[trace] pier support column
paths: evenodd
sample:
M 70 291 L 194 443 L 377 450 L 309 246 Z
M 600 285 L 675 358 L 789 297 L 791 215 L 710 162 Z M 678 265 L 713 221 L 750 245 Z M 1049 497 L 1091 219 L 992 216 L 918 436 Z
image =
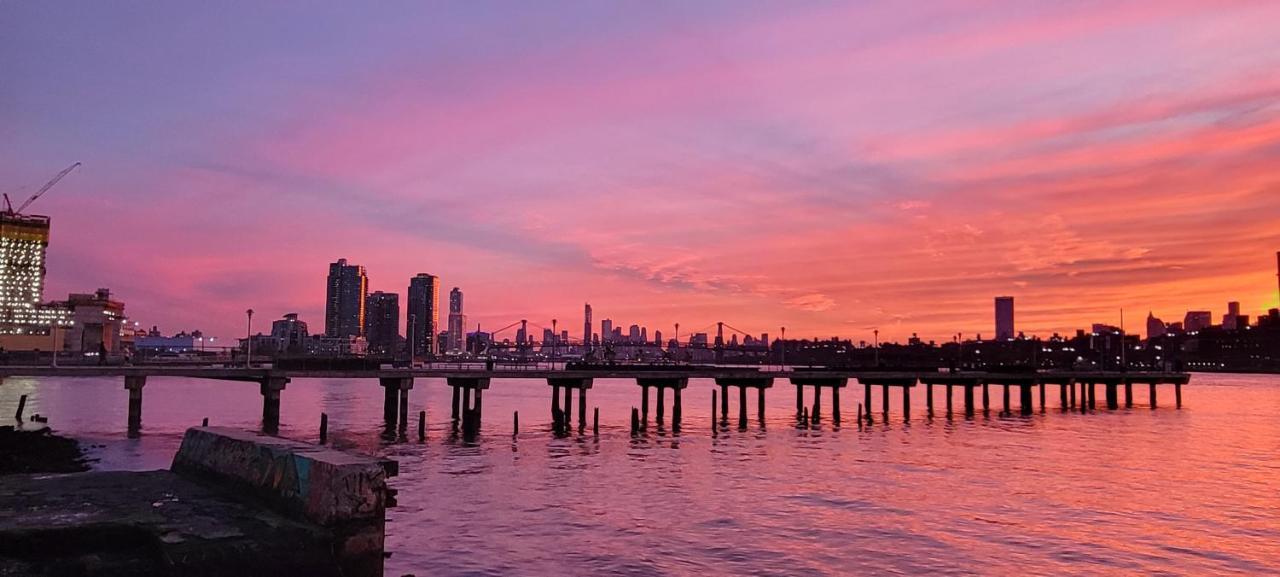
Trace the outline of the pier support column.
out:
M 1174 382 L 1175 392 L 1175 408 L 1180 409 L 1182 405 L 1182 382 Z
M 952 402 L 953 385 L 949 383 L 945 385 L 946 397 L 945 404 L 947 417 L 951 417 L 953 410 L 952 412 L 953 400 Z
M 452 390 L 451 395 L 452 402 L 451 411 L 451 429 L 456 432 L 459 426 L 461 404 L 460 391 L 460 387 L 451 387 Z M 558 402 L 553 397 L 553 412 L 558 409 Z
M 745 429 L 747 425 L 747 388 L 744 386 L 738 386 L 739 394 L 739 428 Z M 721 387 L 726 389 L 728 387 Z
M 557 428 L 561 419 L 560 400 L 560 387 L 553 382 L 552 385 L 552 413 L 553 423 Z
M 800 419 L 802 414 L 804 410 L 803 387 L 800 385 L 796 385 L 796 418 Z
M 1041 413 L 1045 411 L 1047 406 L 1046 399 L 1046 385 L 1043 381 L 1038 383 L 1039 389 L 1039 395 L 1040 407 Z
M 572 427 L 573 411 L 573 389 L 566 387 L 564 389 L 564 402 L 563 431 L 568 434 Z
M 984 414 L 988 414 L 990 401 L 989 396 L 989 388 L 987 383 L 982 383 L 982 403 Z
M 932 383 L 926 383 L 926 394 L 927 412 L 929 417 L 932 417 L 934 413 L 934 402 L 933 387 Z
M 585 432 L 587 407 L 586 396 L 587 388 L 584 387 L 579 389 L 579 395 L 578 426 L 579 432 Z
M 722 404 L 720 408 L 720 420 L 727 422 L 728 418 L 728 385 L 720 385 L 720 397 L 722 400 Z
M 469 436 L 477 434 L 481 428 L 482 416 L 482 391 L 489 388 L 491 378 L 485 377 L 448 377 L 446 380 L 448 385 L 454 389 L 453 393 L 456 400 L 460 397 L 460 402 L 455 403 L 455 408 L 461 415 L 461 429 L 464 436 Z M 473 391 L 475 395 L 475 401 L 473 405 L 472 396 Z M 454 431 L 458 428 L 455 420 Z
M 820 385 L 814 385 L 814 403 L 811 415 L 811 423 L 815 424 L 820 422 L 821 392 L 822 389 Z
M 1133 405 L 1133 393 L 1132 382 L 1128 380 L 1124 381 L 1124 389 L 1125 407 L 1130 409 Z
M 1076 385 L 1074 381 L 1069 381 L 1065 383 L 1064 382 L 1063 387 L 1068 388 L 1070 393 L 1070 397 L 1069 408 L 1074 409 L 1077 403 L 1077 396 Z
M 766 401 L 765 387 L 760 387 L 758 390 L 758 419 L 761 424 L 765 423 Z
M 882 385 L 882 414 L 887 418 L 889 411 L 889 385 Z
M 260 381 L 260 391 L 263 397 L 263 431 L 269 434 L 277 434 L 279 426 L 281 392 L 285 389 L 289 379 L 280 377 L 269 377 Z
M 1007 415 L 1011 414 L 1010 397 L 1010 384 L 1004 384 L 1002 393 L 1003 401 L 1002 413 Z
M 965 413 L 967 417 L 973 417 L 975 414 L 974 391 L 975 385 L 964 384 L 964 393 Z
M 910 402 L 911 386 L 902 386 L 903 412 L 904 420 L 908 420 L 910 415 L 910 408 L 911 400 Z
M 872 400 L 871 385 L 868 383 L 864 383 L 864 404 L 866 408 L 866 413 L 869 419 L 873 409 Z
M 1034 411 L 1032 396 L 1032 388 L 1036 385 L 1028 384 L 1024 384 L 1020 386 L 1020 408 L 1022 416 L 1031 415 Z M 1041 405 L 1043 408 L 1043 384 L 1040 385 L 1041 399 Z
M 1059 385 L 1060 399 L 1060 405 L 1063 410 L 1065 410 L 1068 408 L 1067 383 L 1064 382 Z
M 1096 410 L 1096 382 L 1091 381 L 1087 383 L 1088 409 L 1091 410 Z
M 141 427 L 142 397 L 143 388 L 146 383 L 146 376 L 126 376 L 124 379 L 124 386 L 128 393 L 128 417 L 127 424 L 129 437 L 137 436 Z
M 681 425 L 682 419 L 682 401 L 681 388 L 676 386 L 673 390 L 673 399 L 672 422 L 673 429 L 678 431 Z
M 647 427 L 649 412 L 649 386 L 641 386 L 642 393 L 641 414 L 641 423 L 643 427 Z
M 1119 408 L 1118 395 L 1118 388 L 1119 384 L 1113 381 L 1105 382 L 1105 392 L 1107 409 L 1111 410 L 1115 410 Z
M 841 422 L 840 395 L 840 391 L 841 387 L 832 387 L 832 417 L 833 423 L 838 424 Z
M 1157 408 L 1157 400 L 1156 383 L 1153 381 L 1149 383 L 1149 403 L 1151 408 Z
M 664 421 L 665 389 L 664 387 L 658 386 L 656 393 L 656 422 L 658 425 L 662 425 Z
M 381 385 L 384 389 L 384 409 L 383 413 L 385 426 L 388 430 L 394 428 L 399 412 L 398 408 L 399 396 L 398 387 L 388 385 L 387 381 L 394 381 L 398 379 L 379 379 Z

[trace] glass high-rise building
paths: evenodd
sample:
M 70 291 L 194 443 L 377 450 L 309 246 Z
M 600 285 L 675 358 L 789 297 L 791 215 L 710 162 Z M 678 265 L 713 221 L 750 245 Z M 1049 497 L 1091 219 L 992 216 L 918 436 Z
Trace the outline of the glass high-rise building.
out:
M 439 278 L 423 272 L 411 278 L 408 290 L 406 309 L 406 335 L 411 358 L 417 358 L 437 354 L 436 339 L 439 318 Z
M 450 293 L 448 324 L 448 352 L 462 352 L 466 341 L 465 334 L 465 316 L 463 308 L 463 294 L 458 287 L 454 287 Z
M 42 303 L 46 250 L 49 240 L 50 222 L 47 216 L 32 216 L 8 213 L 0 215 L 0 334 L 49 334 L 52 326 L 69 326 L 71 322 L 67 310 L 59 307 L 46 306 Z
M 341 337 L 364 336 L 368 282 L 364 266 L 348 265 L 346 258 L 330 264 L 327 282 L 327 292 L 325 322 L 325 334 L 329 337 Z

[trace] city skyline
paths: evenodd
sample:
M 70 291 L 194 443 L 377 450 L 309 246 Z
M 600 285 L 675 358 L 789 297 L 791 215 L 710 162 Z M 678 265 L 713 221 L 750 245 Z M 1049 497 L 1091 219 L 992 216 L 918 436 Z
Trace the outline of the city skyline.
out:
M 85 162 L 32 210 L 52 218 L 45 297 L 109 286 L 143 325 L 237 337 L 247 307 L 270 319 L 294 311 L 318 328 L 324 316 L 319 265 L 341 255 L 368 268 L 370 289 L 404 294 L 405 281 L 425 269 L 469 295 L 468 326 L 500 327 L 518 318 L 575 320 L 588 301 L 598 316 L 663 330 L 727 321 L 752 333 L 786 331 L 790 338 L 858 337 L 946 339 L 955 333 L 993 335 L 991 297 L 1008 294 L 1018 300 L 1017 330 L 1042 335 L 1118 321 L 1118 310 L 1179 321 L 1187 311 L 1210 311 L 1215 324 L 1232 301 L 1251 317 L 1277 306 L 1273 265 L 1280 197 L 1271 178 L 1280 140 L 1280 84 L 1267 72 L 1280 66 L 1280 42 L 1265 24 L 1280 19 L 1276 4 L 1028 5 L 1016 12 L 942 6 L 677 6 L 633 12 L 622 6 L 521 11 L 527 25 L 512 33 L 484 10 L 461 7 L 370 8 L 312 9 L 305 25 L 292 23 L 296 6 L 262 7 L 251 19 L 243 6 L 160 8 L 155 18 L 142 18 L 138 7 L 15 4 L 0 9 L 22 26 L 0 40 L 0 60 L 12 74 L 0 94 L 2 190 L 20 198 L 72 161 Z M 442 21 L 468 34 L 432 28 Z

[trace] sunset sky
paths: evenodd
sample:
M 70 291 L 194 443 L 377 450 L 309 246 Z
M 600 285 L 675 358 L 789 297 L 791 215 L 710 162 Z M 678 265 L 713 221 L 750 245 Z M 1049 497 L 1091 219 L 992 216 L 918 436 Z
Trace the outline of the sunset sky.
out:
M 340 257 L 367 266 L 372 289 L 404 293 L 411 275 L 426 271 L 465 291 L 470 324 L 491 330 L 521 318 L 581 333 L 582 303 L 591 302 L 596 318 L 684 333 L 722 320 L 748 332 L 799 337 L 903 338 L 993 334 L 993 296 L 1016 296 L 1018 330 L 1044 335 L 1120 319 L 1136 331 L 1149 309 L 1169 322 L 1196 308 L 1222 315 L 1230 299 L 1254 316 L 1277 304 L 1276 251 L 1280 249 L 1280 2 L 732 2 L 323 2 L 6 2 L 0 5 L 0 191 L 22 199 L 74 160 L 85 163 L 31 209 L 52 218 L 46 299 L 109 286 L 144 326 L 242 336 L 245 308 L 255 308 L 257 329 L 285 312 L 298 312 L 320 332 L 327 264 Z

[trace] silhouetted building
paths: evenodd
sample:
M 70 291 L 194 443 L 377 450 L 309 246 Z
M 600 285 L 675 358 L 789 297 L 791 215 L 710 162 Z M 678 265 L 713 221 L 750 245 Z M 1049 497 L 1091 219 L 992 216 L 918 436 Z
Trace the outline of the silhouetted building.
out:
M 1208 311 L 1188 311 L 1185 316 L 1183 324 L 1184 330 L 1189 333 L 1202 330 L 1212 326 L 1212 314 Z
M 286 313 L 283 318 L 272 322 L 271 336 L 274 341 L 275 352 L 284 354 L 295 355 L 305 354 L 308 350 L 309 335 L 307 323 L 298 319 L 298 313 Z
M 1147 324 L 1147 339 L 1162 337 L 1166 335 L 1168 331 L 1164 322 L 1154 316 L 1153 312 L 1149 312 L 1146 324 Z
M 366 311 L 365 334 L 369 353 L 376 355 L 390 355 L 395 353 L 399 339 L 399 301 L 398 294 L 377 291 L 369 294 L 366 300 Z
M 584 328 L 582 344 L 583 344 L 584 350 L 589 350 L 592 340 L 593 325 L 592 314 L 592 307 L 588 302 L 584 307 Z
M 346 259 L 340 259 L 330 265 L 327 280 L 327 292 L 325 326 L 325 335 L 331 337 L 364 336 L 365 311 L 368 280 L 363 266 L 355 265 L 348 265 Z
M 1014 297 L 995 297 L 995 314 L 996 336 L 996 340 L 1005 340 L 1012 339 L 1016 335 L 1014 315 Z
M 602 320 L 601 341 L 603 343 L 613 342 L 614 336 L 613 320 L 607 318 Z
M 423 272 L 411 278 L 408 289 L 406 307 L 406 336 L 411 358 L 420 358 L 438 353 L 435 336 L 439 331 L 438 321 L 439 311 L 439 278 Z
M 1240 303 L 1233 301 L 1228 303 L 1228 312 L 1223 316 L 1222 327 L 1226 330 L 1230 331 L 1239 328 L 1240 308 Z M 1247 326 L 1247 319 L 1244 324 Z
M 458 287 L 454 287 L 450 292 L 450 296 L 448 324 L 448 352 L 463 352 L 465 344 L 465 317 L 463 305 L 463 294 Z

